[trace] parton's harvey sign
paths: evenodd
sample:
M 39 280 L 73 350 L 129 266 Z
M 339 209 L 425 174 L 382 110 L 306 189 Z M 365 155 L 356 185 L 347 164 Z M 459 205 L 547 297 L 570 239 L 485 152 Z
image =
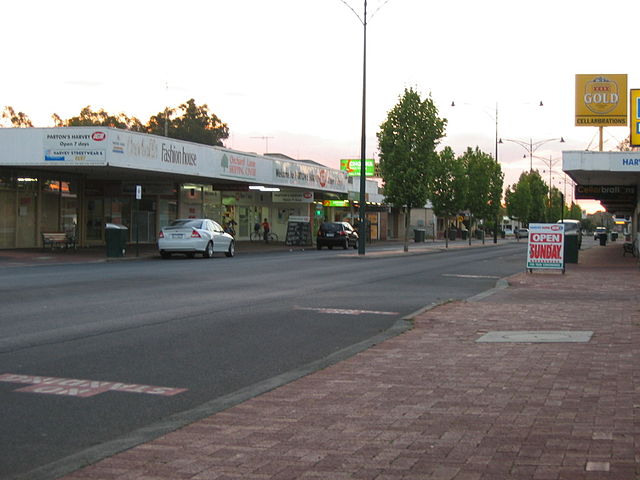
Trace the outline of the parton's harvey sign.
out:
M 529 238 L 527 260 L 527 269 L 564 269 L 564 224 L 530 224 L 529 229 Z

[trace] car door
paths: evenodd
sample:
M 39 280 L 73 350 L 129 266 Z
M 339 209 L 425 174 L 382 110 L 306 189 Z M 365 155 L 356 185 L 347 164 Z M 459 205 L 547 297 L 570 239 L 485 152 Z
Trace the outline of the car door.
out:
M 229 239 L 225 233 L 223 229 L 218 223 L 214 221 L 210 221 L 212 227 L 212 231 L 214 246 L 214 251 L 219 252 L 226 252 L 229 246 Z

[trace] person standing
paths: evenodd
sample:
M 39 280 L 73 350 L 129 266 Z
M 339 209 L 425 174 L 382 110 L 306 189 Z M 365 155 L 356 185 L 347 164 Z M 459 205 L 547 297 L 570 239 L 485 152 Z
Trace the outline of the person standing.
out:
M 264 220 L 262 223 L 263 234 L 265 243 L 269 243 L 270 224 L 269 223 L 267 218 L 264 218 Z

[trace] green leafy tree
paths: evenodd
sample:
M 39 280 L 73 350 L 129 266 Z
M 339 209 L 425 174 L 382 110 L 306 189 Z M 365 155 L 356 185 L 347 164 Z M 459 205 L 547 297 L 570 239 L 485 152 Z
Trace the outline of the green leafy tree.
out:
M 1 118 L 9 122 L 12 127 L 17 128 L 28 128 L 34 126 L 28 115 L 22 112 L 16 112 L 13 107 L 9 106 L 5 106 L 2 113 Z
M 404 252 L 408 251 L 408 236 L 410 211 L 414 207 L 423 207 L 427 201 L 429 173 L 436 151 L 436 147 L 444 134 L 446 119 L 439 118 L 437 109 L 430 97 L 422 100 L 417 92 L 412 89 L 406 89 L 396 105 L 388 114 L 377 135 L 380 153 L 380 170 L 384 185 L 383 190 L 387 202 L 393 206 L 403 209 L 405 214 Z
M 494 223 L 499 213 L 500 207 L 504 176 L 499 165 L 492 156 L 482 151 L 477 147 L 473 149 L 469 147 L 462 157 L 463 162 L 466 166 L 468 178 L 468 187 L 466 197 L 466 205 L 470 213 L 471 223 L 476 219 L 480 219 Z
M 580 205 L 576 204 L 572 201 L 571 205 L 569 208 L 565 217 L 566 218 L 581 220 L 582 220 L 582 209 Z
M 450 225 L 450 218 L 458 214 L 465 206 L 465 193 L 467 190 L 467 183 L 468 179 L 465 165 L 461 158 L 456 157 L 451 147 L 445 147 L 439 154 L 434 155 L 429 178 L 429 198 L 433 206 L 433 210 L 436 216 L 441 217 L 445 219 L 445 244 L 448 248 L 449 231 Z
M 78 115 L 67 119 L 63 119 L 55 113 L 52 116 L 55 126 L 105 126 L 124 129 L 165 136 L 165 122 L 169 137 L 208 145 L 223 146 L 222 141 L 229 137 L 229 127 L 214 114 L 210 113 L 206 104 L 198 106 L 194 99 L 190 99 L 176 109 L 168 108 L 149 118 L 148 122 L 144 124 L 135 117 L 130 117 L 123 113 L 113 115 L 102 109 L 95 111 L 89 106 L 82 109 Z
M 229 137 L 229 129 L 227 124 L 222 122 L 215 114 L 209 112 L 209 107 L 205 104 L 198 106 L 194 99 L 190 99 L 175 109 L 168 108 L 151 117 L 147 126 L 148 132 L 159 135 L 165 135 L 165 124 L 166 122 L 169 137 L 208 145 L 223 146 L 223 140 Z
M 537 170 L 528 173 L 527 178 L 531 194 L 531 202 L 530 215 L 526 223 L 543 223 L 547 221 L 546 214 L 546 205 L 549 189 Z
M 60 116 L 54 113 L 52 117 L 56 126 L 64 126 L 68 127 L 79 126 L 103 126 L 130 130 L 144 132 L 148 129 L 135 117 L 130 117 L 123 113 L 112 115 L 102 109 L 94 112 L 90 105 L 85 107 L 80 111 L 79 115 L 62 121 Z
M 512 186 L 508 187 L 505 193 L 505 199 L 507 214 L 509 217 L 517 220 L 522 223 L 525 223 L 529 217 L 529 213 L 531 201 L 531 194 L 528 183 L 524 177 L 527 173 L 522 173 L 518 182 Z
M 564 208 L 563 199 L 560 191 L 556 187 L 552 187 L 549 195 L 548 206 L 547 221 L 551 223 L 556 222 L 562 218 L 570 218 L 565 216 L 564 217 Z
M 524 224 L 534 223 L 547 221 L 548 209 L 548 188 L 537 170 L 536 171 L 524 172 L 520 175 L 519 182 L 508 189 L 505 195 L 508 215 L 513 218 L 518 220 Z

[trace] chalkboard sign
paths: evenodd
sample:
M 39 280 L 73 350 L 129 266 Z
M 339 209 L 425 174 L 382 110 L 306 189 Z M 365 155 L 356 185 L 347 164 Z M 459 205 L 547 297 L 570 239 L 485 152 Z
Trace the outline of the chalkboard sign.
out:
M 310 224 L 309 222 L 293 221 L 289 220 L 287 229 L 285 245 L 290 246 L 308 246 L 312 245 L 312 241 Z

